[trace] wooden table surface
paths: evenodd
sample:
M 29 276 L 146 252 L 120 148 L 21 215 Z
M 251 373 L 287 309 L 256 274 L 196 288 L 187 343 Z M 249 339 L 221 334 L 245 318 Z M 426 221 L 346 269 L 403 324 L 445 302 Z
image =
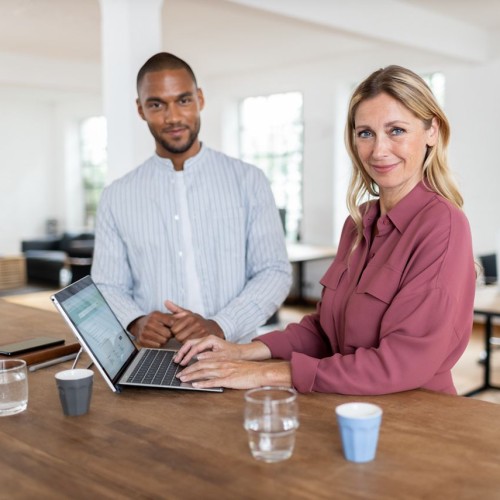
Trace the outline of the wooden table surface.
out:
M 299 395 L 300 422 L 294 455 L 288 461 L 272 464 L 258 462 L 251 458 L 243 425 L 243 391 L 226 390 L 223 394 L 127 388 L 120 394 L 111 393 L 95 369 L 93 397 L 89 414 L 79 417 L 65 417 L 61 410 L 54 379 L 55 372 L 72 364 L 66 363 L 29 373 L 29 405 L 24 413 L 0 419 L 0 498 L 57 498 L 240 499 L 327 499 L 338 498 L 389 499 L 422 498 L 431 499 L 500 498 L 500 405 L 470 399 L 437 394 L 421 390 L 376 397 L 353 397 L 318 394 Z M 368 464 L 354 464 L 344 460 L 334 412 L 335 405 L 354 400 L 372 401 L 384 409 L 377 458 Z M 73 336 L 57 314 L 0 301 L 3 336 L 16 334 L 16 338 L 45 334 Z

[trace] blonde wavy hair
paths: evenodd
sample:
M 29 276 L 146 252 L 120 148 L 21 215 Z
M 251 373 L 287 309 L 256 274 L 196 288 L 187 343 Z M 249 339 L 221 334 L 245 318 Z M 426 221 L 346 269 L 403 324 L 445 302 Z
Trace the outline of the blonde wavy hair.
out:
M 401 103 L 418 118 L 422 120 L 427 130 L 435 117 L 439 125 L 438 138 L 435 146 L 428 147 L 423 166 L 423 178 L 427 187 L 445 198 L 459 208 L 463 207 L 463 199 L 452 177 L 447 160 L 447 150 L 450 134 L 449 122 L 430 89 L 422 78 L 408 69 L 394 65 L 376 71 L 367 78 L 355 89 L 349 104 L 347 121 L 345 131 L 345 141 L 347 150 L 352 161 L 353 168 L 347 196 L 347 206 L 357 228 L 357 238 L 353 248 L 362 240 L 362 215 L 360 206 L 363 200 L 379 196 L 378 187 L 365 170 L 357 153 L 355 142 L 355 115 L 360 103 L 368 99 L 373 98 L 382 93 L 386 93 Z

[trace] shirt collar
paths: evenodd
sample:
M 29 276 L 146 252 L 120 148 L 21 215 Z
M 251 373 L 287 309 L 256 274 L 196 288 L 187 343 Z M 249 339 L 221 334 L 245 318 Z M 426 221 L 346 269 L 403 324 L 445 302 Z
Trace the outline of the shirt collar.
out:
M 428 188 L 423 181 L 421 181 L 401 200 L 387 213 L 387 216 L 398 230 L 401 234 L 404 232 L 414 218 L 416 214 L 422 210 L 430 201 L 430 200 L 435 198 L 436 193 Z
M 385 215 L 397 229 L 400 233 L 404 232 L 417 213 L 435 197 L 436 193 L 427 188 L 422 180 L 401 200 Z M 365 228 L 371 226 L 373 222 L 380 216 L 379 201 L 370 203 L 366 213 L 363 217 L 363 225 Z
M 200 150 L 193 156 L 187 159 L 184 164 L 184 171 L 190 170 L 193 166 L 200 162 L 204 156 L 207 149 L 201 141 L 200 143 Z M 166 166 L 168 171 L 175 171 L 173 163 L 170 159 L 161 157 L 155 152 L 153 156 L 157 165 L 161 166 L 164 170 Z

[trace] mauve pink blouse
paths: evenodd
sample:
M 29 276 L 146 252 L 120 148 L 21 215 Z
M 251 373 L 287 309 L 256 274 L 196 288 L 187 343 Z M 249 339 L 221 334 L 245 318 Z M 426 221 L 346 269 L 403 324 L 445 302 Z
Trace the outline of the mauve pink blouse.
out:
M 290 359 L 293 386 L 300 392 L 312 391 L 358 395 L 374 395 L 423 388 L 456 395 L 451 370 L 466 348 L 472 328 L 475 287 L 475 269 L 469 224 L 463 212 L 420 183 L 385 216 L 380 218 L 378 201 L 372 202 L 363 220 L 364 237 L 359 246 L 349 254 L 356 233 L 352 219 L 348 218 L 343 229 L 336 258 L 321 280 L 323 291 L 316 313 L 306 316 L 297 324 L 291 324 L 283 332 L 277 331 L 257 337 L 271 349 L 273 358 Z M 376 222 L 379 234 L 372 238 L 372 227 Z

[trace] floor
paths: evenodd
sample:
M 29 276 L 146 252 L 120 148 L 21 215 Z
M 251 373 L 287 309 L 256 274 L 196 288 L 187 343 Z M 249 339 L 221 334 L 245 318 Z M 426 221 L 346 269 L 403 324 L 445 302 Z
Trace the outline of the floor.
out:
M 483 374 L 483 365 L 478 362 L 484 343 L 483 325 L 477 322 L 474 326 L 468 347 L 452 371 L 455 383 L 459 394 L 463 394 L 481 385 Z M 4 290 L 0 292 L 0 297 L 10 302 L 53 311 L 54 307 L 49 298 L 50 294 L 57 291 L 37 284 L 18 290 Z M 310 307 L 301 307 L 283 306 L 279 312 L 280 328 L 285 327 L 288 323 L 300 321 L 302 316 L 313 311 Z M 492 383 L 500 386 L 500 348 L 494 348 L 492 356 Z M 475 398 L 500 404 L 500 391 L 490 390 L 473 397 Z M 500 336 L 500 325 L 496 333 Z

